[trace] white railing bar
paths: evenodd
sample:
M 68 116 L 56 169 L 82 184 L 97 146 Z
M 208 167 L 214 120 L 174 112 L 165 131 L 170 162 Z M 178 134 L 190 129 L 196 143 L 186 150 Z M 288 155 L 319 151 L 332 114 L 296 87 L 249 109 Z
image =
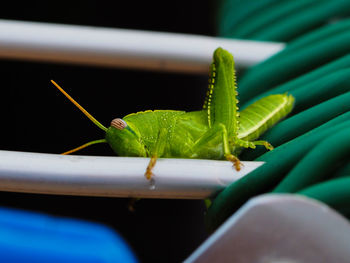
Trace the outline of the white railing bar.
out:
M 18 59 L 59 63 L 70 63 L 88 65 L 144 69 L 166 71 L 172 71 L 192 73 L 207 73 L 213 51 L 220 46 L 230 51 L 235 56 L 236 66 L 241 67 L 249 67 L 269 57 L 279 51 L 284 47 L 283 43 L 262 42 L 241 40 L 237 40 L 206 36 L 174 33 L 168 33 L 110 28 L 30 22 L 5 20 L 0 20 L 0 58 L 11 59 Z

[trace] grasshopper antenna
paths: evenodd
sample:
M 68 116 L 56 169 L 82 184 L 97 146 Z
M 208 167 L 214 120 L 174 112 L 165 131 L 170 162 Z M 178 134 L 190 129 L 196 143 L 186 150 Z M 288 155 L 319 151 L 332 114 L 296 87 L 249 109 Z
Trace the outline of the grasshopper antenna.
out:
M 97 126 L 101 129 L 105 131 L 108 129 L 99 122 L 90 114 L 77 102 L 67 93 L 54 81 L 52 79 L 51 81 L 73 104 L 79 109 Z M 107 143 L 106 139 L 101 139 L 97 140 L 91 141 L 73 149 L 62 153 L 62 155 L 67 155 L 75 152 L 85 148 L 91 145 L 101 143 Z
M 108 129 L 99 122 L 89 113 L 77 102 L 67 93 L 58 85 L 55 81 L 51 80 L 52 84 L 56 86 L 56 88 L 68 98 L 76 107 L 82 111 L 84 115 L 88 117 L 93 123 L 101 129 L 105 131 Z
M 106 139 L 101 139 L 97 140 L 91 141 L 80 146 L 70 150 L 63 153 L 62 154 L 62 155 L 66 155 L 76 152 L 89 146 L 94 144 L 103 143 L 107 143 Z

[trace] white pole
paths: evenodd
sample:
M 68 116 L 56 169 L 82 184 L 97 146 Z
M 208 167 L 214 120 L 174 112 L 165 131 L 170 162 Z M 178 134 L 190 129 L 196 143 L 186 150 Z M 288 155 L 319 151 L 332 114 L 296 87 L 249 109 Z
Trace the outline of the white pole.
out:
M 230 51 L 235 56 L 236 66 L 241 67 L 249 67 L 273 55 L 284 47 L 284 43 L 275 43 L 235 40 L 195 35 L 119 29 L 85 26 L 79 26 L 5 20 L 0 20 L 0 58 L 69 63 L 103 66 L 133 68 L 194 73 L 207 73 L 213 51 L 220 46 Z
M 66 156 L 54 154 L 46 154 L 9 151 L 0 151 L 0 191 L 72 195 L 131 197 L 154 198 L 199 199 L 203 199 L 212 195 L 226 186 L 263 164 L 263 162 L 245 162 L 240 172 L 236 171 L 228 161 L 199 160 L 187 159 L 158 159 L 154 171 L 154 180 L 149 181 L 143 176 L 150 158 L 110 157 L 82 156 Z

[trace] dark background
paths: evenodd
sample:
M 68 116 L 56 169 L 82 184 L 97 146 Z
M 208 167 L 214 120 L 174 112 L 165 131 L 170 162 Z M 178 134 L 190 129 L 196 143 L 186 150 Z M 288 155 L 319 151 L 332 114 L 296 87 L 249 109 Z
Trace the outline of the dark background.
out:
M 142 110 L 153 109 L 196 110 L 201 108 L 207 84 L 206 76 L 119 69 L 76 66 L 61 64 L 50 64 L 22 61 L 0 60 L 1 80 L 1 130 L 0 149 L 9 150 L 52 153 L 60 153 L 91 140 L 102 138 L 104 134 L 93 124 L 50 84 L 50 79 L 57 81 L 98 120 L 107 126 L 113 118 Z M 182 200 L 142 200 L 137 203 L 135 212 L 129 212 L 127 208 L 129 200 L 121 198 L 108 198 L 38 195 L 0 192 L 0 205 L 34 211 L 39 211 L 58 216 L 80 218 L 109 225 L 124 237 L 142 262 L 178 262 L 186 258 L 207 236 L 203 222 L 205 209 L 202 201 Z M 60 1 L 29 1 L 1 6 L 0 19 L 10 19 L 99 26 L 209 35 L 214 35 L 214 6 L 208 1 L 202 1 L 200 6 L 197 1 L 181 1 L 165 2 L 154 4 L 149 1 L 72 1 L 68 3 Z M 97 155 L 113 155 L 108 145 L 102 144 L 83 150 L 78 154 Z

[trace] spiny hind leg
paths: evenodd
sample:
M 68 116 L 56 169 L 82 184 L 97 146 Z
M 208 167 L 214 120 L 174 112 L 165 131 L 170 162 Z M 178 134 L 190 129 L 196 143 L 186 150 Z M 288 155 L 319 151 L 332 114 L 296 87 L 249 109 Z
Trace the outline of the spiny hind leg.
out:
M 193 156 L 196 156 L 196 153 L 200 152 L 201 150 L 206 148 L 208 143 L 212 140 L 217 139 L 219 135 L 220 136 L 222 137 L 222 141 L 224 156 L 228 161 L 232 162 L 234 166 L 237 171 L 240 171 L 242 164 L 238 158 L 234 155 L 231 153 L 230 148 L 227 131 L 225 125 L 224 125 L 220 123 L 209 129 L 195 144 L 192 148 Z
M 274 148 L 269 142 L 261 140 L 257 141 L 252 141 L 238 140 L 234 143 L 240 147 L 249 148 L 255 149 L 257 145 L 259 145 L 266 146 L 264 147 L 268 150 L 273 150 Z

